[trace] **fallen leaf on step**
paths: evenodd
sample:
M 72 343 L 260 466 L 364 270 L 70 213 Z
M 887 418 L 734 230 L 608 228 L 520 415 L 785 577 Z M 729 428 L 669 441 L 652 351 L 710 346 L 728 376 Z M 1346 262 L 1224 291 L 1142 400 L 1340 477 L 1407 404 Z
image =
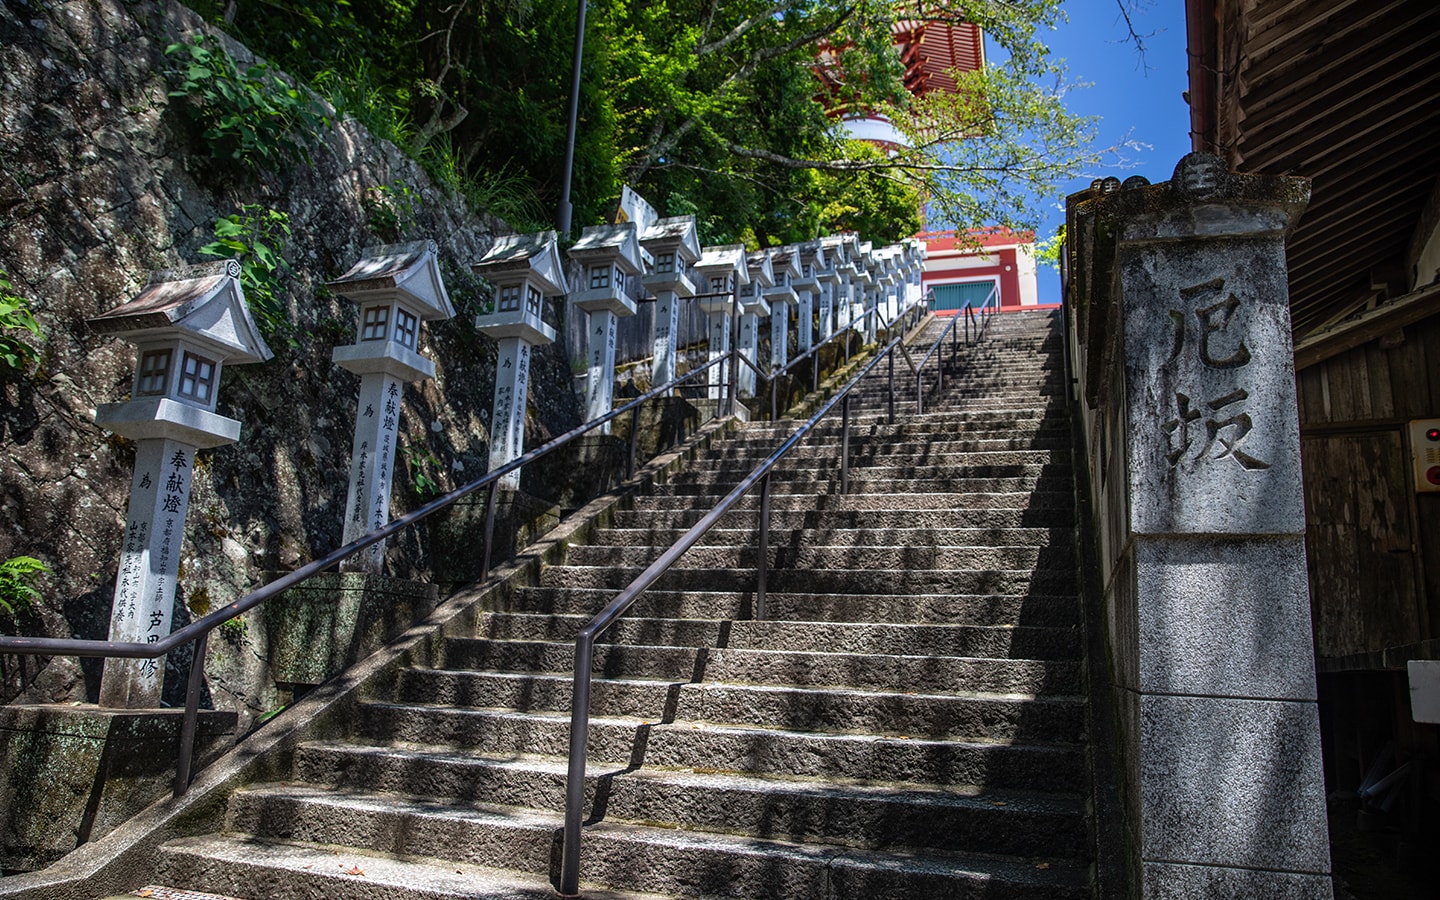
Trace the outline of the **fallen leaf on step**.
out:
M 357 865 L 346 872 L 345 874 L 355 876 L 364 876 L 365 872 Z
M 145 889 L 138 892 L 137 896 L 144 898 L 153 897 L 154 895 L 154 891 L 147 889 Z
M 1035 868 L 1042 870 L 1050 868 L 1050 864 L 1048 862 L 1036 863 Z
M 997 806 L 1004 806 L 1008 805 L 1007 801 L 995 800 L 997 801 L 992 801 L 992 805 Z

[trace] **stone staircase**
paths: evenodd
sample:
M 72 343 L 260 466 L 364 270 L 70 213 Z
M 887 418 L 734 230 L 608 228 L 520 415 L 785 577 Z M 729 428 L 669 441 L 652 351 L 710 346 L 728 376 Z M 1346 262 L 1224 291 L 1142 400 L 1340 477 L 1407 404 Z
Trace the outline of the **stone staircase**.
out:
M 914 417 L 914 379 L 898 379 L 897 423 L 886 424 L 883 374 L 861 385 L 853 409 L 851 494 L 838 494 L 838 414 L 774 473 L 767 621 L 752 620 L 758 497 L 750 496 L 635 605 L 597 646 L 582 871 L 585 895 L 774 898 L 1090 898 L 1090 831 L 1068 428 L 1063 407 L 1058 320 L 1044 312 L 997 316 L 984 345 L 962 351 L 943 392 Z M 558 868 L 573 640 L 578 629 L 797 425 L 754 423 L 614 514 L 608 527 L 515 595 L 510 609 L 483 615 L 472 635 L 451 638 L 434 666 L 414 666 L 361 702 L 349 736 L 299 746 L 289 781 L 248 786 L 232 795 L 222 832 L 169 842 L 156 862 L 157 883 L 250 899 L 324 896 L 366 898 L 546 897 Z

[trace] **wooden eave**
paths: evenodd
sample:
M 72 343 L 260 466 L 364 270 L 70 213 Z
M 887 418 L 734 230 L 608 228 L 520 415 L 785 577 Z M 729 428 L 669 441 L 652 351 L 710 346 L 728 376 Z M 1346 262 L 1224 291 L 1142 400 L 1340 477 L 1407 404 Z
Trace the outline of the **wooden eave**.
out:
M 1403 295 L 1410 289 L 1414 238 L 1440 170 L 1440 2 L 1422 0 L 1188 0 L 1201 19 L 1213 12 L 1219 23 L 1218 36 L 1201 67 L 1215 83 L 1214 145 L 1238 172 L 1310 177 L 1313 199 L 1290 236 L 1287 247 L 1292 328 L 1298 341 L 1375 299 Z M 1191 119 L 1202 129 L 1207 111 L 1196 108 Z M 1205 94 L 1192 79 L 1192 95 Z

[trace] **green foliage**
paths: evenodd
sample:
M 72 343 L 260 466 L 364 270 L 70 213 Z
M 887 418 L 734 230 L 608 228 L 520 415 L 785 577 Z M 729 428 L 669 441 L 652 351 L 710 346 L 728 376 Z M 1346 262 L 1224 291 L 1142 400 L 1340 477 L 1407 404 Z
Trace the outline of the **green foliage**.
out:
M 401 180 L 397 179 L 386 185 L 379 185 L 369 190 L 361 200 L 368 217 L 368 224 L 372 232 L 389 241 L 400 241 L 410 229 L 416 217 L 419 198 L 412 189 Z
M 41 597 L 31 583 L 34 579 L 51 571 L 47 565 L 35 558 L 21 555 L 9 559 L 0 564 L 0 612 L 11 614 L 27 608 Z
M 309 146 L 319 129 L 329 124 L 308 95 L 286 82 L 272 67 L 262 62 L 247 66 L 243 71 L 212 37 L 198 35 L 191 42 L 171 44 L 165 52 L 182 67 L 173 73 L 179 87 L 168 95 L 187 100 L 180 108 L 197 124 L 213 158 L 236 160 L 252 168 L 277 168 L 291 159 L 309 159 Z
M 1066 239 L 1066 225 L 1062 223 L 1055 234 L 1051 239 L 1040 242 L 1037 248 L 1037 261 L 1050 266 L 1058 270 L 1060 266 L 1060 254 Z
M 283 279 L 294 275 L 293 270 L 281 253 L 291 234 L 288 214 L 257 204 L 245 204 L 237 214 L 216 219 L 213 231 L 216 240 L 200 248 L 199 252 L 207 256 L 237 259 L 241 265 L 241 282 L 249 309 L 266 340 L 273 344 L 279 339 L 292 349 L 299 346 L 283 295 Z
M 440 489 L 436 473 L 440 465 L 439 461 L 425 444 L 419 443 L 407 443 L 402 448 L 402 454 L 407 466 L 410 479 L 410 487 L 417 497 L 423 500 L 438 494 Z
M 15 294 L 7 272 L 0 270 L 0 360 L 10 369 L 23 371 L 39 358 L 38 350 L 26 340 L 12 335 L 12 328 L 25 332 L 33 339 L 43 339 L 42 330 L 30 310 L 28 300 Z
M 233 643 L 237 643 L 243 640 L 248 634 L 248 622 L 242 615 L 220 622 L 218 629 L 225 639 Z

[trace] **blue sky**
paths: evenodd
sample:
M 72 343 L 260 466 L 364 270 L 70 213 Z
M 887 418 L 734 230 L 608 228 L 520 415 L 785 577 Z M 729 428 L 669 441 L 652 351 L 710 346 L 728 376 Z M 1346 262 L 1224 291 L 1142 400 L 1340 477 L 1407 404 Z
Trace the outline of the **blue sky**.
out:
M 1130 143 L 1122 149 L 1126 167 L 1097 169 L 1065 186 L 1064 194 L 1085 188 L 1094 177 L 1143 175 L 1153 182 L 1167 181 L 1177 160 L 1190 150 L 1188 108 L 1181 95 L 1187 88 L 1183 0 L 1122 0 L 1130 4 L 1132 21 L 1145 46 L 1143 61 L 1133 44 L 1126 42 L 1127 31 L 1115 0 L 1071 0 L 1064 5 L 1069 22 L 1044 38 L 1056 57 L 1066 59 L 1071 79 L 1091 84 L 1070 94 L 1070 108 L 1079 114 L 1099 116 L 1097 145 L 1102 148 Z M 1042 265 L 1039 275 L 1040 302 L 1051 303 L 1059 301 L 1059 279 L 1056 270 Z M 1063 194 L 1056 198 L 1039 234 L 1048 238 L 1063 221 Z

